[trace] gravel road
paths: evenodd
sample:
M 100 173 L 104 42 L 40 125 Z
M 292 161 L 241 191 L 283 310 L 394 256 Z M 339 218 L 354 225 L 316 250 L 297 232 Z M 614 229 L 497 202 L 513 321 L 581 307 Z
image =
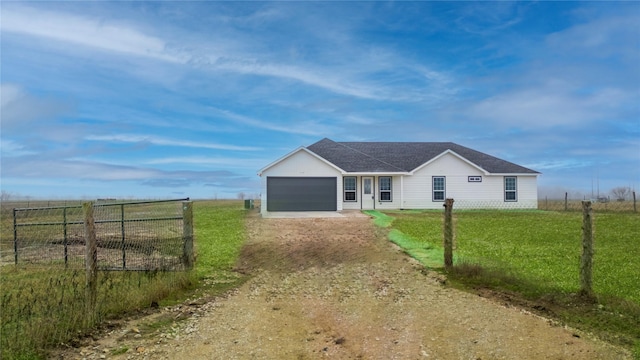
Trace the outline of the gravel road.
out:
M 263 219 L 256 217 L 247 220 L 249 238 L 236 270 L 254 276 L 241 287 L 223 297 L 162 309 L 149 317 L 130 322 L 81 347 L 57 354 L 55 358 L 70 359 L 321 359 L 327 358 L 342 359 L 631 359 L 630 355 L 623 350 L 598 341 L 585 334 L 560 326 L 549 320 L 512 306 L 444 286 L 445 279 L 437 273 L 427 271 L 385 240 L 385 232 L 375 227 L 369 218 L 355 217 L 320 219 Z M 156 330 L 141 331 L 139 324 L 161 318 L 182 318 L 187 314 L 187 318 Z

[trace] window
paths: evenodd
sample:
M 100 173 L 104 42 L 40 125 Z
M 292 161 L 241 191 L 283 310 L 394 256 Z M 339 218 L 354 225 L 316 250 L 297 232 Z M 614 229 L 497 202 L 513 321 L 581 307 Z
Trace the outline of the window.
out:
M 393 200 L 391 195 L 392 191 L 392 178 L 390 177 L 379 177 L 379 189 L 380 193 L 379 197 L 379 201 L 385 201 L 389 202 Z
M 433 186 L 433 201 L 444 201 L 445 199 L 445 177 L 443 176 L 435 176 L 432 178 Z
M 468 182 L 482 182 L 482 176 L 468 176 Z
M 354 202 L 357 201 L 356 192 L 356 177 L 344 177 L 344 184 L 343 188 L 344 192 L 344 201 Z
M 366 195 L 372 195 L 372 179 L 367 177 L 368 178 L 363 178 L 363 193 Z
M 505 201 L 517 201 L 517 177 L 505 177 L 504 180 L 505 197 Z

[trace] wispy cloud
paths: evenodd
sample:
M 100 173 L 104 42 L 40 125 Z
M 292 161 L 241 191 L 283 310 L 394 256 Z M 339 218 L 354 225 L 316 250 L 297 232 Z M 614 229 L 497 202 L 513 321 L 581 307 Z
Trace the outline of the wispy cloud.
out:
M 9 173 L 9 178 L 18 177 L 32 179 L 43 178 L 72 179 L 76 181 L 87 180 L 110 181 L 140 181 L 144 183 L 158 181 L 177 181 L 187 184 L 208 183 L 214 181 L 226 182 L 239 175 L 227 170 L 208 170 L 204 171 L 186 170 L 178 170 L 174 171 L 158 169 L 147 167 L 120 165 L 86 160 L 60 160 L 52 159 L 40 160 L 35 157 L 28 159 L 24 158 L 15 158 L 3 159 L 3 170 Z
M 116 165 L 91 161 L 79 161 L 59 159 L 42 159 L 35 156 L 31 157 L 26 157 L 3 159 L 3 176 L 12 177 L 35 178 L 53 178 L 62 179 L 66 178 L 75 180 L 90 179 L 106 181 L 137 180 L 152 178 L 157 177 L 160 172 L 153 169 L 148 169 L 130 166 Z
M 187 156 L 186 156 L 182 157 L 168 157 L 151 159 L 144 162 L 145 164 L 154 165 L 175 164 L 179 164 L 186 165 L 184 164 L 207 166 L 215 165 L 229 167 L 239 167 L 253 170 L 270 162 L 273 159 L 261 159 L 252 157 L 248 158 L 222 157 Z
M 263 76 L 267 76 L 298 81 L 305 84 L 320 88 L 339 94 L 368 99 L 388 99 L 389 95 L 382 92 L 375 86 L 367 85 L 361 81 L 352 78 L 342 78 L 322 68 L 317 68 L 312 70 L 307 67 L 301 68 L 294 65 L 285 64 L 261 63 L 256 61 L 241 59 L 222 59 L 217 59 L 215 63 L 210 64 L 213 69 L 227 70 L 243 74 L 249 74 Z M 343 71 L 342 75 L 346 75 Z
M 23 145 L 12 140 L 8 139 L 3 139 L 0 143 L 2 157 L 12 157 L 30 155 L 37 154 L 37 152 L 27 148 Z
M 328 127 L 319 124 L 304 120 L 291 124 L 283 124 L 275 123 L 276 119 L 269 121 L 261 120 L 233 112 L 228 110 L 211 107 L 207 107 L 211 112 L 238 124 L 248 125 L 259 129 L 263 129 L 292 134 L 314 135 L 328 131 Z
M 134 143 L 164 146 L 184 147 L 222 150 L 245 151 L 254 151 L 262 149 L 257 147 L 242 146 L 204 142 L 199 142 L 184 140 L 175 140 L 159 137 L 146 135 L 126 134 L 120 134 L 118 135 L 90 135 L 84 138 L 90 141 L 116 142 L 129 143 Z
M 3 20 L 0 25 L 2 31 L 50 39 L 105 51 L 145 57 L 177 63 L 183 63 L 187 60 L 181 55 L 168 51 L 166 42 L 159 38 L 147 35 L 138 30 L 115 21 L 44 10 L 31 7 L 9 5 L 11 6 L 3 6 Z
M 466 112 L 467 118 L 475 118 L 481 121 L 497 123 L 507 127 L 526 129 L 535 129 L 565 126 L 582 126 L 594 121 L 603 121 L 612 115 L 610 111 L 629 99 L 629 95 L 615 89 L 603 89 L 593 94 L 577 94 L 570 89 L 562 89 L 562 86 L 552 86 L 547 88 L 536 87 L 529 89 L 524 88 L 519 90 L 499 94 L 478 102 L 469 107 Z
M 7 6 L 3 11 L 2 31 L 6 32 L 58 41 L 121 55 L 147 58 L 220 73 L 231 73 L 244 76 L 257 76 L 295 82 L 336 94 L 371 100 L 416 101 L 437 95 L 441 98 L 444 90 L 454 88 L 449 81 L 442 86 L 443 75 L 432 69 L 425 71 L 423 65 L 415 64 L 381 48 L 374 48 L 354 42 L 340 44 L 345 59 L 328 64 L 313 62 L 293 62 L 286 57 L 274 57 L 268 53 L 260 52 L 260 42 L 253 38 L 244 39 L 254 42 L 258 50 L 230 45 L 228 41 L 209 41 L 203 44 L 200 37 L 173 39 L 150 34 L 123 21 L 44 10 L 25 6 Z M 408 88 L 404 85 L 400 86 L 393 82 L 380 81 L 380 74 L 386 72 L 397 72 L 403 69 L 407 77 L 422 78 L 416 85 Z M 272 14 L 278 14 L 275 9 L 254 13 L 257 19 L 275 21 Z M 181 43 L 186 45 L 176 47 L 169 45 Z M 150 76 L 138 68 L 138 73 Z M 362 52 L 366 53 L 366 62 L 362 57 Z M 371 73 L 379 75 L 372 79 Z M 31 26 L 36 22 L 40 26 Z
M 71 112 L 72 107 L 67 102 L 57 99 L 42 97 L 37 97 L 30 94 L 21 86 L 9 83 L 2 83 L 0 86 L 0 96 L 1 100 L 0 107 L 0 112 L 2 115 L 2 130 L 10 132 L 16 128 L 20 128 L 26 126 L 35 121 L 46 121 L 57 116 Z
M 480 2 L 476 3 L 471 3 L 466 6 L 461 8 L 456 19 L 456 23 L 460 29 L 470 33 L 486 36 L 491 35 L 509 28 L 517 24 L 522 20 L 519 11 L 522 4 L 515 2 L 495 2 L 490 4 Z

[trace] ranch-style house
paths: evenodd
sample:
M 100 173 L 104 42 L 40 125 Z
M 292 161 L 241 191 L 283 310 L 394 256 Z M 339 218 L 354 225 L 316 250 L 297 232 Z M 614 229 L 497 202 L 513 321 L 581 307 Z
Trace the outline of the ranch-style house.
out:
M 441 209 L 446 198 L 454 198 L 456 208 L 485 208 L 524 209 L 537 208 L 537 176 L 541 174 L 536 171 L 451 142 L 336 142 L 326 138 L 306 147 L 300 147 L 261 169 L 258 174 L 262 179 L 261 213 L 288 211 L 338 211 L 350 209 Z

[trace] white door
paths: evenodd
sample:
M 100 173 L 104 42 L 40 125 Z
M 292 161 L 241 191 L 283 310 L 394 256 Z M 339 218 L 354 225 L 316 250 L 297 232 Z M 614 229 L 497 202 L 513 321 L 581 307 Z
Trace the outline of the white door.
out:
M 361 197 L 362 201 L 362 209 L 366 210 L 370 209 L 374 209 L 375 194 L 373 177 L 362 177 L 362 193 Z

